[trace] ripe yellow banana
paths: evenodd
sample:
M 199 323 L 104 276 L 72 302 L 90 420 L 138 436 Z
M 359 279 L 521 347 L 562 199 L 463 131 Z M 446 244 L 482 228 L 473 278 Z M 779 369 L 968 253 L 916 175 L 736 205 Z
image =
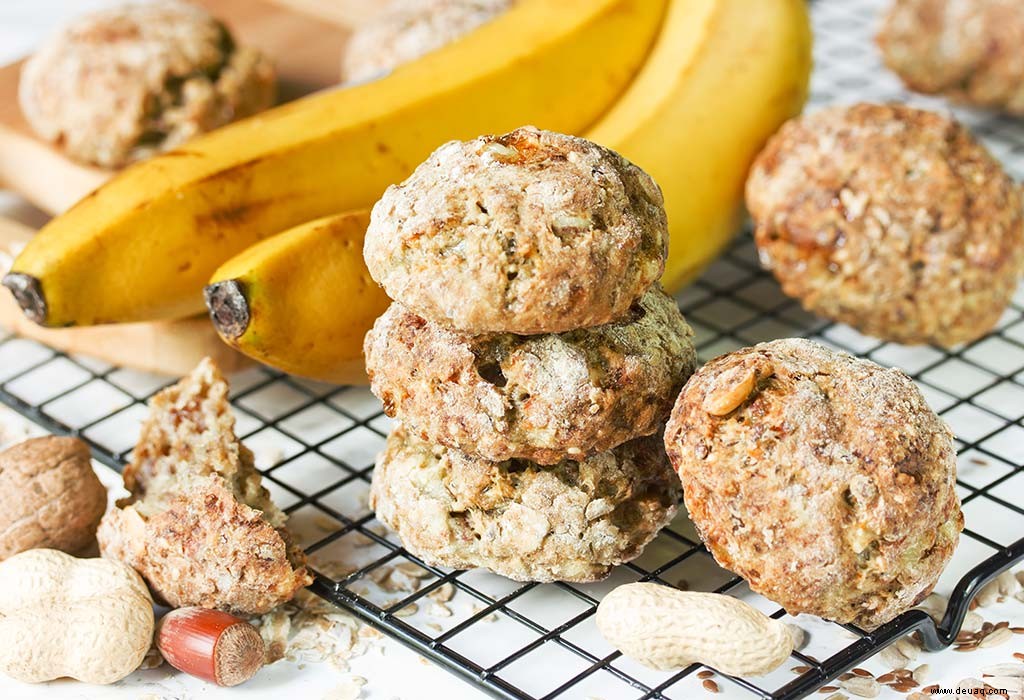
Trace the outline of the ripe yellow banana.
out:
M 648 60 L 628 90 L 586 136 L 623 154 L 654 177 L 664 192 L 670 235 L 669 255 L 662 284 L 674 292 L 698 274 L 729 242 L 741 223 L 744 184 L 750 164 L 770 135 L 787 119 L 799 113 L 806 99 L 811 65 L 811 34 L 805 0 L 671 0 L 662 30 Z
M 320 218 L 266 239 L 224 263 L 214 274 L 204 293 L 215 328 L 228 344 L 258 360 L 288 372 L 323 381 L 348 384 L 363 384 L 367 381 L 362 352 L 363 337 L 391 302 L 369 275 L 362 257 L 363 242 L 370 214 L 365 210 Z
M 49 326 L 81 325 L 185 316 L 202 309 L 202 288 L 218 265 L 266 236 L 322 215 L 371 206 L 389 183 L 400 181 L 437 146 L 447 140 L 506 131 L 526 123 L 569 133 L 582 132 L 602 115 L 626 87 L 645 58 L 661 24 L 667 0 L 522 0 L 505 14 L 458 41 L 405 66 L 376 82 L 314 95 L 200 137 L 179 150 L 130 167 L 45 227 L 22 252 L 4 281 L 31 319 Z

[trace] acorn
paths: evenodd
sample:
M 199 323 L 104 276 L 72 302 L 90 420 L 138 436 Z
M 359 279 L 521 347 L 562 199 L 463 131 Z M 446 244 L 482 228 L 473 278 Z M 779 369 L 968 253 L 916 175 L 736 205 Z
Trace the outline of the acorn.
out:
M 163 617 L 157 626 L 156 645 L 166 661 L 176 669 L 220 686 L 234 686 L 251 678 L 264 663 L 265 646 L 258 630 L 251 624 L 225 612 L 197 607 L 175 609 Z

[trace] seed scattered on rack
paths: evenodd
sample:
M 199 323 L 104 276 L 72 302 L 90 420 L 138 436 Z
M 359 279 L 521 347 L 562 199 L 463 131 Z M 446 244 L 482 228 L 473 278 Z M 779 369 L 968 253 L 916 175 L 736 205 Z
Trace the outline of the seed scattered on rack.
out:
M 853 695 L 866 698 L 876 698 L 881 692 L 882 686 L 872 677 L 858 674 L 858 676 L 842 682 L 842 688 Z
M 940 686 L 939 684 L 933 684 L 922 688 L 921 692 L 925 694 L 930 696 L 939 692 Z
M 996 629 L 979 641 L 977 646 L 980 648 L 991 648 L 1007 642 L 1012 638 L 1013 634 L 1007 627 L 1002 627 Z
M 854 677 L 854 674 L 847 672 L 846 672 L 839 675 L 838 678 L 839 681 L 847 680 Z
M 912 679 L 911 678 L 899 680 L 889 686 L 898 692 L 905 693 L 920 686 L 920 684 Z
M 697 673 L 697 677 L 702 680 L 711 678 L 714 676 L 714 672 L 709 670 L 703 670 Z
M 401 618 L 409 617 L 416 614 L 419 610 L 417 603 L 412 603 L 404 607 L 394 613 L 395 616 Z
M 702 686 L 708 691 L 712 693 L 719 693 L 719 688 L 718 684 L 714 681 L 709 679 L 702 680 Z
M 410 576 L 420 579 L 425 579 L 430 577 L 431 573 L 414 562 L 402 562 L 395 565 L 395 569 Z
M 894 645 L 890 645 L 883 649 L 879 655 L 879 659 L 884 666 L 896 669 L 901 669 L 906 667 L 910 660 Z
M 141 664 L 138 670 L 148 670 L 160 667 L 165 662 L 161 654 L 155 645 L 152 645 L 145 655 Z
M 455 594 L 455 588 L 453 584 L 449 583 L 445 583 L 428 593 L 428 597 L 439 603 L 446 603 L 452 600 Z
M 990 676 L 1024 677 L 1024 664 L 1012 663 L 1002 663 L 984 667 L 979 671 L 983 677 Z
M 1010 629 L 1012 633 L 1017 634 L 1024 634 L 1024 627 L 1011 627 Z
M 1000 585 L 997 578 L 983 586 L 974 599 L 979 607 L 987 607 L 996 603 L 1000 597 Z
M 829 693 L 833 693 L 839 690 L 839 686 L 824 686 L 818 689 L 818 693 L 823 694 Z
M 807 672 L 811 670 L 810 666 L 803 665 L 799 665 L 794 667 L 790 669 L 792 673 L 799 675 Z
M 434 601 L 428 611 L 429 614 L 435 617 L 451 617 L 453 614 L 452 610 L 447 605 Z
M 961 631 L 970 632 L 976 632 L 980 630 L 984 622 L 983 618 L 977 612 L 968 612 L 961 626 Z
M 1019 652 L 1015 652 L 1014 654 L 1013 652 L 1013 657 L 1023 662 L 1024 662 L 1024 653 Z
M 873 678 L 873 674 L 869 671 L 862 668 L 859 667 L 851 669 L 852 673 L 857 676 L 865 677 L 869 678 Z
M 890 672 L 876 678 L 877 682 L 884 684 L 887 684 L 898 679 L 894 673 Z
M 318 514 L 314 519 L 315 526 L 320 530 L 324 532 L 333 532 L 339 529 L 340 525 L 335 519 L 323 514 Z

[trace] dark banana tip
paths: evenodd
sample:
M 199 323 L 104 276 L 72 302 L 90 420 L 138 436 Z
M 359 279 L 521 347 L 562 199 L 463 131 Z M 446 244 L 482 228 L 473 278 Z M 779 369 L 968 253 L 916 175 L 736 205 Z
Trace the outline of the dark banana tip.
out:
M 40 281 L 36 277 L 23 273 L 12 272 L 5 275 L 2 280 L 2 284 L 9 289 L 27 318 L 40 325 L 46 325 L 48 312 L 47 305 Z
M 204 289 L 204 297 L 211 319 L 219 334 L 231 340 L 237 339 L 244 334 L 250 323 L 250 309 L 246 298 L 244 284 L 238 280 L 227 280 L 208 285 Z

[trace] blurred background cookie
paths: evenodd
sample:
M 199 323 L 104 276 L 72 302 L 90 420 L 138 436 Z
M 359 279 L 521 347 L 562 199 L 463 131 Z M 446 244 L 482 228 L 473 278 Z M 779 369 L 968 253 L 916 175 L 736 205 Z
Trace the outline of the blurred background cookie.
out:
M 752 589 L 785 607 L 792 615 L 803 612 L 872 629 L 921 601 L 930 592 L 956 546 L 964 522 L 955 488 L 956 458 L 952 433 L 928 406 L 912 380 L 903 374 L 799 338 L 764 343 L 716 358 L 696 372 L 681 393 L 665 433 L 666 448 L 683 484 L 686 506 L 706 545 L 720 564 L 745 578 Z
M 74 158 L 106 167 L 116 167 L 178 146 L 194 136 L 271 106 L 275 97 L 275 75 L 271 62 L 254 49 L 236 46 L 228 29 L 200 7 L 172 0 L 161 0 L 152 3 L 127 5 L 82 16 L 46 41 L 24 65 L 19 86 L 19 100 L 24 116 L 36 133 Z
M 358 83 L 381 77 L 395 68 L 456 40 L 502 13 L 514 4 L 514 0 L 389 0 L 383 10 L 370 21 L 358 26 L 346 43 L 342 59 L 342 81 L 348 83 Z
M 521 334 L 553 333 L 605 324 L 628 316 L 629 308 L 659 278 L 664 268 L 668 234 L 661 190 L 648 175 L 615 152 L 581 138 L 525 127 L 501 136 L 485 136 L 466 142 L 452 141 L 440 147 L 401 184 L 389 187 L 373 209 L 363 251 L 371 275 L 391 297 L 421 316 L 468 333 L 507 332 Z
M 1011 299 L 1024 268 L 1024 217 L 1021 191 L 996 160 L 958 122 L 937 114 L 900 105 L 859 104 L 848 107 L 835 107 L 792 120 L 773 137 L 754 164 L 747 185 L 747 204 L 755 223 L 755 238 L 763 265 L 774 273 L 785 293 L 800 300 L 806 309 L 884 340 L 950 346 L 982 337 L 994 326 Z
M 897 73 L 910 89 L 924 93 L 945 95 L 958 102 L 1024 115 L 1024 2 L 1016 0 L 895 0 L 884 18 L 877 40 L 887 66 Z
M 494 463 L 418 440 L 399 425 L 392 431 L 374 472 L 369 503 L 381 521 L 398 532 L 406 549 L 430 564 L 458 568 L 484 567 L 509 578 L 526 581 L 593 581 L 606 577 L 614 565 L 633 559 L 675 515 L 680 494 L 678 480 L 666 458 L 659 436 L 642 438 L 581 461 L 566 461 L 546 468 L 521 459 Z
M 452 331 L 413 314 L 399 304 L 393 304 L 366 337 L 365 354 L 372 387 L 389 415 L 399 417 L 418 437 L 496 461 L 519 457 L 546 464 L 589 456 L 660 429 L 669 414 L 676 395 L 696 366 L 693 333 L 673 300 L 656 287 L 635 304 L 627 321 L 589 329 L 535 336 L 505 334 L 475 337 Z

